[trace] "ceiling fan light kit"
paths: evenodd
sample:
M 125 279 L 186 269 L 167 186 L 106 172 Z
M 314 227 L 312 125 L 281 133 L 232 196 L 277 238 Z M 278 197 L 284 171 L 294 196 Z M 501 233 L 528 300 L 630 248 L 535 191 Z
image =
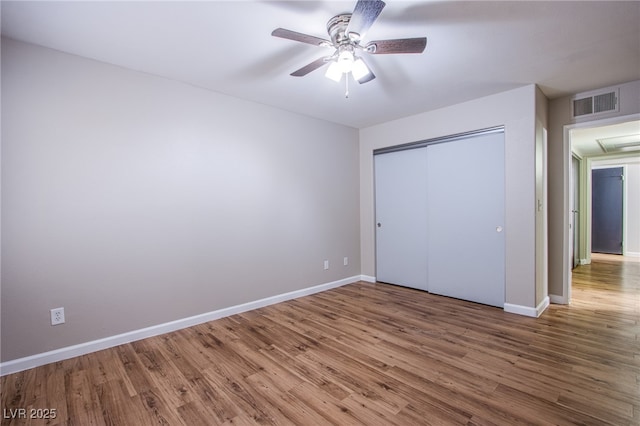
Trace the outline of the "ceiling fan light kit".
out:
M 386 4 L 380 0 L 358 0 L 352 14 L 340 14 L 333 17 L 327 22 L 327 31 L 330 37 L 330 41 L 317 37 L 289 30 L 278 28 L 272 32 L 273 36 L 323 47 L 335 48 L 333 55 L 320 58 L 291 73 L 291 76 L 300 77 L 329 64 L 324 76 L 339 83 L 345 73 L 346 95 L 348 98 L 348 85 L 349 73 L 360 85 L 372 80 L 376 77 L 363 59 L 355 53 L 359 51 L 368 54 L 422 53 L 426 47 L 427 37 L 388 40 L 372 41 L 364 46 L 360 44 L 366 33 L 378 17 Z
M 334 81 L 339 82 L 341 79 L 343 74 L 347 74 L 351 73 L 355 80 L 361 83 L 368 81 L 372 78 L 373 74 L 363 60 L 354 54 L 352 46 L 347 45 L 344 48 L 341 46 L 342 51 L 338 55 L 337 59 L 331 60 L 328 68 L 325 74 L 326 77 Z

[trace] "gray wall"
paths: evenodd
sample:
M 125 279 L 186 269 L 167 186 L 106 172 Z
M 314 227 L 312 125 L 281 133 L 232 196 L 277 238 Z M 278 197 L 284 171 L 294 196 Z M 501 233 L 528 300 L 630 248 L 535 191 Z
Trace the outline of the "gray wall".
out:
M 565 138 L 565 127 L 577 125 L 593 125 L 612 124 L 612 120 L 640 113 L 640 81 L 635 81 L 614 86 L 620 88 L 620 111 L 600 115 L 596 118 L 584 117 L 576 119 L 572 119 L 572 96 L 555 99 L 549 102 L 548 166 L 549 194 L 549 294 L 553 297 L 552 301 L 565 302 L 568 296 L 564 283 L 570 273 L 569 263 L 570 261 L 564 241 L 568 231 L 569 191 L 570 155 Z
M 2 253 L 1 360 L 6 361 L 159 324 L 360 274 L 359 217 L 358 134 L 356 130 L 207 91 L 181 83 L 10 40 L 2 40 Z M 64 306 L 67 324 L 52 327 L 49 322 L 49 309 Z M 331 268 L 323 271 L 323 259 L 329 259 Z M 351 260 L 349 266 L 342 266 L 345 255 Z
M 506 303 L 534 309 L 539 301 L 535 284 L 536 261 L 535 233 L 536 197 L 535 190 L 536 86 L 530 85 L 521 88 L 429 112 L 362 129 L 360 133 L 360 190 L 362 274 L 375 277 L 375 247 L 373 167 L 373 150 L 380 148 L 498 126 L 505 125 L 505 186 Z M 475 254 L 465 252 L 465 247 L 460 247 L 461 259 Z

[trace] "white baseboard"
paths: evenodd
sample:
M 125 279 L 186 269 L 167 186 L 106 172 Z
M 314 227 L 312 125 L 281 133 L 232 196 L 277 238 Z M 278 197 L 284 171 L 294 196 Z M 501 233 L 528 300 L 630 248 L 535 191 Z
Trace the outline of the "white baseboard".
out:
M 640 257 L 640 252 L 632 252 L 628 251 L 624 253 L 624 256 L 635 257 Z
M 54 350 L 26 357 L 8 361 L 0 364 L 0 376 L 11 374 L 55 362 L 83 355 L 127 343 L 175 331 L 221 318 L 297 298 L 328 290 L 365 279 L 360 275 L 282 294 L 186 318 L 96 340 Z
M 360 278 L 361 281 L 363 281 L 371 283 L 375 283 L 376 281 L 376 277 L 373 276 L 361 275 Z
M 504 305 L 504 310 L 507 312 L 536 318 L 540 316 L 549 305 L 550 303 L 550 299 L 547 295 L 538 305 L 538 306 L 534 308 L 525 306 L 506 303 Z
M 550 300 L 551 303 L 556 304 L 568 304 L 567 298 L 564 296 L 550 294 L 549 296 Z

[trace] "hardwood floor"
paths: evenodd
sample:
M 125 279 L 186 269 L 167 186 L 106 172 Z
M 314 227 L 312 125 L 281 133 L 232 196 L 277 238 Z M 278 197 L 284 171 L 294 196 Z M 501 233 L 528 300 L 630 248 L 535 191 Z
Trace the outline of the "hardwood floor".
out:
M 440 297 L 400 287 L 362 282 L 163 335 L 3 377 L 1 381 L 3 425 L 43 424 L 58 425 L 213 425 L 217 424 L 376 425 L 500 425 L 537 424 L 640 425 L 640 263 L 595 258 L 593 263 L 574 270 L 573 303 L 569 306 L 553 305 L 538 319 L 513 315 L 496 308 Z M 30 419 L 43 416 L 46 410 L 55 409 L 55 419 Z

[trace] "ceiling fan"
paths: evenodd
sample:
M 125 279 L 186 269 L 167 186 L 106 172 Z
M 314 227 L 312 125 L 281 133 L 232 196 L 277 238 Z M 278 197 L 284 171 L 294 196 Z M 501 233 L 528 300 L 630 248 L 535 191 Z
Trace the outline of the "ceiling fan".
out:
M 290 76 L 301 77 L 325 65 L 329 65 L 325 75 L 338 83 L 341 79 L 343 74 L 351 73 L 355 80 L 360 84 L 368 82 L 374 79 L 375 75 L 358 53 L 379 54 L 422 53 L 426 46 L 427 41 L 426 37 L 372 41 L 363 45 L 362 42 L 366 33 L 378 17 L 385 5 L 385 1 L 377 0 L 358 0 L 352 13 L 339 14 L 330 19 L 327 24 L 327 31 L 331 40 L 324 39 L 309 35 L 277 27 L 271 34 L 273 36 L 318 46 L 334 48 L 334 53 L 329 56 L 324 56 L 291 73 Z M 348 76 L 346 80 L 348 98 Z

